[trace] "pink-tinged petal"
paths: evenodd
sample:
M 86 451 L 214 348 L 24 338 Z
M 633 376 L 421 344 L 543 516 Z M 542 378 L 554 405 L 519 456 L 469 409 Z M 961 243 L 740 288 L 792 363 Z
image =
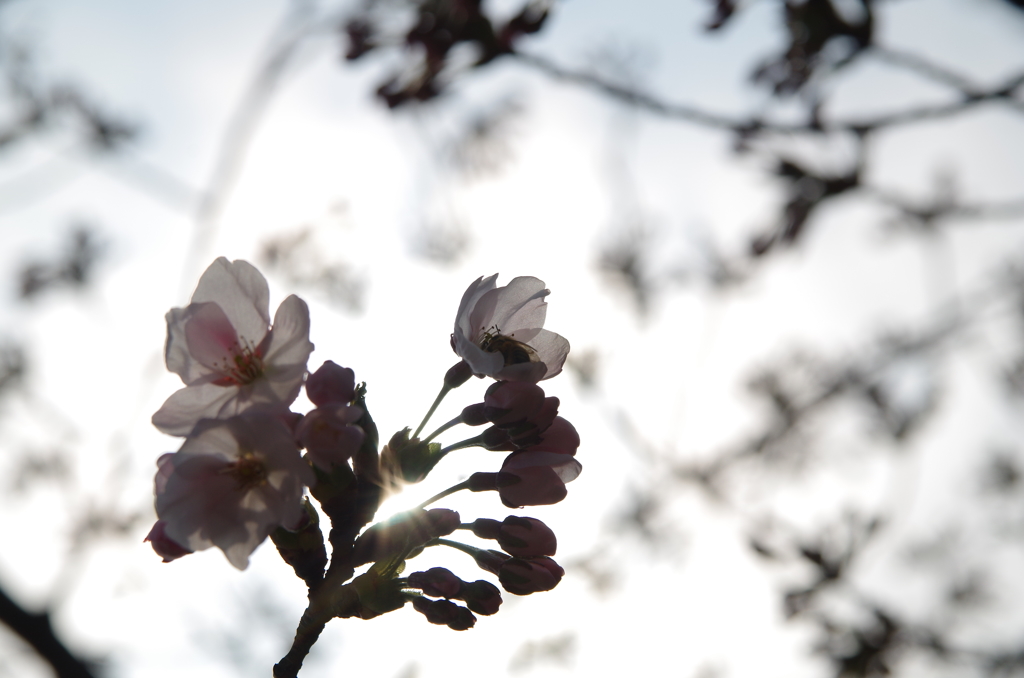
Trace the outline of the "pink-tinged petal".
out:
M 238 335 L 219 304 L 211 302 L 192 304 L 188 309 L 190 317 L 185 323 L 184 331 L 189 355 L 207 368 L 217 371 L 222 371 L 230 366 L 234 353 L 238 348 Z
M 164 433 L 177 436 L 187 436 L 199 420 L 205 418 L 215 418 L 226 409 L 230 409 L 230 402 L 237 401 L 238 389 L 217 386 L 210 383 L 198 386 L 190 386 L 179 390 L 170 396 L 152 418 L 153 425 Z
M 494 289 L 498 274 L 494 274 L 486 278 L 482 277 L 478 279 L 468 287 L 461 301 L 455 324 L 468 337 L 476 337 L 475 332 L 479 332 L 479 328 L 474 328 L 470 320 L 470 315 L 480 298 L 489 291 Z
M 177 559 L 193 552 L 182 546 L 166 535 L 165 530 L 165 522 L 158 519 L 144 541 L 150 542 L 155 552 L 160 555 L 165 563 L 170 562 Z
M 269 290 L 266 280 L 255 267 L 243 260 L 230 261 L 220 256 L 204 272 L 191 299 L 192 303 L 215 302 L 221 305 L 239 337 L 255 345 L 263 338 L 270 323 L 269 312 Z
M 506 336 L 521 329 L 543 327 L 546 315 L 547 304 L 543 299 L 551 292 L 546 289 L 543 281 L 527 275 L 515 278 L 497 291 L 501 293 L 491 320 Z M 529 341 L 529 339 L 516 335 L 519 341 Z
M 315 346 L 309 341 L 310 321 L 308 305 L 300 298 L 292 294 L 281 303 L 275 315 L 270 343 L 264 354 L 264 359 L 270 369 L 299 365 L 305 370 L 308 358 Z

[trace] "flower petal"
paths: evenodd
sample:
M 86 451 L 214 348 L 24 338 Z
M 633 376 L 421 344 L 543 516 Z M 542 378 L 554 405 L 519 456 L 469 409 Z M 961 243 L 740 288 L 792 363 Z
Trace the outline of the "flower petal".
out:
M 220 371 L 230 365 L 232 358 L 232 349 L 238 350 L 238 335 L 220 305 L 212 301 L 190 305 L 187 310 L 189 317 L 183 326 L 188 352 L 192 358 L 211 370 Z
M 494 274 L 486 278 L 480 277 L 469 286 L 463 296 L 456 318 L 456 327 L 461 329 L 468 338 L 475 338 L 474 329 L 470 320 L 470 315 L 480 298 L 487 292 L 494 289 L 498 274 Z
M 239 392 L 237 388 L 222 387 L 207 383 L 200 385 L 188 386 L 177 391 L 171 395 L 153 416 L 151 421 L 156 428 L 165 433 L 177 436 L 187 436 L 199 420 L 205 418 L 213 418 L 227 409 L 232 400 L 237 400 Z
M 309 341 L 310 321 L 308 305 L 300 298 L 292 294 L 282 302 L 276 312 L 269 344 L 264 354 L 265 363 L 274 368 L 301 365 L 304 371 L 310 354 L 315 346 Z
M 192 303 L 215 302 L 221 305 L 240 338 L 255 345 L 261 341 L 270 325 L 269 310 L 269 290 L 266 280 L 255 267 L 243 260 L 230 261 L 220 256 L 204 272 L 191 299 Z
M 521 276 L 515 278 L 500 290 L 501 294 L 496 305 L 491 322 L 499 328 L 503 334 L 508 335 L 521 329 L 543 327 L 546 316 L 547 303 L 543 299 L 551 292 L 546 289 L 543 281 L 531 276 Z M 516 335 L 519 341 L 529 341 L 527 337 Z

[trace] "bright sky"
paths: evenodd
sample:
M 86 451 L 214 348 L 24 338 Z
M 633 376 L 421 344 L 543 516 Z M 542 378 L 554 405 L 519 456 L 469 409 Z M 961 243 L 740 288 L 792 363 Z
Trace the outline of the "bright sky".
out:
M 537 275 L 551 288 L 547 326 L 602 359 L 602 394 L 584 394 L 568 373 L 543 385 L 583 436 L 583 473 L 561 505 L 521 511 L 545 520 L 559 533 L 559 561 L 571 562 L 600 549 L 628 574 L 609 597 L 597 596 L 573 569 L 555 592 L 506 601 L 501 613 L 463 634 L 431 626 L 410 609 L 367 623 L 336 621 L 329 625 L 300 676 L 461 676 L 504 670 L 523 643 L 577 633 L 572 672 L 581 675 L 691 675 L 704 668 L 765 677 L 812 675 L 806 631 L 782 624 L 777 586 L 751 558 L 731 516 L 692 496 L 679 498 L 680 553 L 657 560 L 634 541 L 608 542 L 608 516 L 632 483 L 650 479 L 616 434 L 616 415 L 626 406 L 653 446 L 690 456 L 715 449 L 757 418 L 741 388 L 750 367 L 800 340 L 842 352 L 860 350 L 867 331 L 926 314 L 936 301 L 926 262 L 913 244 L 883 235 L 864 207 L 829 216 L 801 250 L 766 265 L 758 281 L 723 298 L 698 288 L 670 295 L 641 323 L 596 268 L 598 251 L 612 236 L 613 180 L 624 166 L 663 245 L 663 258 L 692 257 L 701 238 L 736 252 L 770 215 L 777 199 L 756 160 L 730 155 L 728 139 L 706 130 L 635 114 L 508 64 L 466 79 L 449 100 L 424 112 L 390 114 L 372 98 L 382 63 L 345 65 L 333 36 L 314 43 L 269 104 L 209 245 L 195 261 L 187 259 L 195 225 L 190 213 L 135 182 L 142 166 L 153 166 L 196 189 L 208 182 L 221 138 L 285 4 L 278 1 L 175 2 L 21 0 L 3 11 L 6 29 L 34 39 L 40 73 L 81 83 L 99 102 L 143 124 L 142 140 L 126 157 L 92 160 L 60 139 L 25 145 L 1 158 L 0 190 L 0 327 L 31 348 L 33 401 L 8 401 L 1 424 L 12 449 L 70 446 L 84 498 L 150 512 L 154 461 L 179 443 L 152 430 L 148 418 L 181 383 L 163 370 L 164 312 L 185 302 L 202 269 L 218 255 L 255 261 L 262 242 L 314 223 L 322 262 L 345 262 L 368 281 L 364 313 L 341 312 L 311 291 L 269 274 L 272 309 L 291 292 L 311 303 L 314 368 L 327 358 L 351 368 L 368 383 L 369 403 L 383 436 L 420 420 L 454 358 L 447 343 L 462 290 L 480 274 Z M 286 649 L 304 605 L 304 589 L 267 544 L 240 574 L 214 549 L 164 566 L 142 541 L 151 519 L 135 537 L 98 548 L 76 571 L 57 626 L 76 647 L 110 655 L 112 676 L 224 676 L 233 646 L 246 655 L 241 675 L 265 675 Z M 601 53 L 632 54 L 649 90 L 719 111 L 751 111 L 764 100 L 744 80 L 753 63 L 778 45 L 770 3 L 756 3 L 723 35 L 697 36 L 709 3 L 597 1 L 564 2 L 531 48 L 573 67 L 601 60 Z M 943 129 L 893 135 L 878 147 L 885 180 L 927 195 L 937 167 L 961 167 L 964 195 L 1017 198 L 1024 174 L 1023 124 L 995 111 Z M 887 11 L 885 40 L 943 58 L 969 73 L 993 73 L 995 64 L 1024 64 L 1024 18 L 993 0 L 905 0 Z M 29 604 L 44 605 L 58 579 L 65 541 L 64 491 L 45 490 L 2 500 L 0 579 Z M 517 96 L 527 111 L 515 124 L 514 159 L 501 174 L 473 182 L 434 172 L 433 151 L 468 113 L 506 96 Z M 26 256 L 50 253 L 75 219 L 95 224 L 109 246 L 95 286 L 83 294 L 52 294 L 33 307 L 15 304 L 12 271 Z M 796 516 L 840 493 L 907 503 L 907 516 L 932 509 L 958 469 L 918 461 L 824 479 L 786 506 Z M 971 286 L 998 255 L 1020 250 L 1024 228 L 991 224 L 952 236 L 952 283 Z M 473 240 L 467 256 L 449 269 L 422 261 L 409 246 L 424 214 L 465 222 Z M 845 85 L 842 109 L 852 113 L 943 93 L 863 69 Z M 1024 429 L 994 405 L 971 401 L 971 368 L 965 368 L 954 405 L 964 421 L 987 415 L 1000 436 L 1019 443 Z M 472 472 L 496 468 L 497 457 L 465 450 L 404 500 L 410 505 Z M 493 497 L 454 497 L 448 505 L 468 519 L 506 515 Z M 30 202 L 17 178 L 33 168 L 62 183 L 47 199 Z M 441 424 L 481 395 L 486 384 L 475 381 L 451 395 L 434 420 Z M 449 563 L 464 579 L 479 578 L 468 559 L 455 553 L 415 567 Z M 130 468 L 126 486 L 97 494 L 119 462 Z M 970 437 L 954 416 L 935 437 Z M 955 21 L 971 39 L 970 46 L 945 43 Z M 540 663 L 535 675 L 564 675 L 570 669 Z M 17 676 L 47 675 L 26 659 Z M 927 3 L 927 22 L 911 24 Z

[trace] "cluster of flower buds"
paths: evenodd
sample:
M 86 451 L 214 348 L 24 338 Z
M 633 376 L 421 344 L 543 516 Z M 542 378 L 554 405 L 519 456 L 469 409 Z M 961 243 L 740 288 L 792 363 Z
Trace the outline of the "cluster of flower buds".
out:
M 407 561 L 423 554 L 428 547 L 445 546 L 466 552 L 508 592 L 521 595 L 553 589 L 565 572 L 554 562 L 556 536 L 543 522 L 531 517 L 480 518 L 466 524 L 454 509 L 425 507 L 460 490 L 497 492 L 504 506 L 550 505 L 566 498 L 566 483 L 578 477 L 582 466 L 574 457 L 581 440 L 572 425 L 558 415 L 559 399 L 545 396 L 537 382 L 559 374 L 569 351 L 567 340 L 543 328 L 548 290 L 536 278 L 522 277 L 496 288 L 496 275 L 476 280 L 463 295 L 450 343 L 461 360 L 445 374 L 442 390 L 415 432 L 401 430 L 379 451 L 377 430 L 367 407 L 365 385 L 356 383 L 354 371 L 329 361 L 307 376 L 310 352 L 308 307 L 295 295 L 284 299 L 271 324 L 267 280 L 249 263 L 218 258 L 203 275 L 189 305 L 167 313 L 166 364 L 185 384 L 152 417 L 156 428 L 185 439 L 179 450 L 159 457 L 155 485 L 157 521 L 146 540 L 166 562 L 215 546 L 239 569 L 245 569 L 253 552 L 268 536 L 309 590 L 309 605 L 299 624 L 291 650 L 274 669 L 275 677 L 294 676 L 326 623 L 334 617 L 367 619 L 401 608 L 408 602 L 430 622 L 463 631 L 476 623 L 474 614 L 495 615 L 502 601 L 498 587 L 485 580 L 466 582 L 447 569 L 435 567 L 403 576 Z M 384 497 L 405 483 L 422 481 L 448 453 L 472 447 L 509 452 L 499 470 L 478 472 L 413 509 L 371 525 Z M 496 379 L 481 401 L 421 440 L 419 435 L 442 398 L 474 375 Z M 433 439 L 459 424 L 487 427 L 481 434 L 445 447 Z M 459 529 L 496 543 L 503 551 L 486 549 L 449 538 Z M 303 387 L 314 408 L 303 415 L 289 409 Z M 322 512 L 330 520 L 331 561 L 320 525 Z

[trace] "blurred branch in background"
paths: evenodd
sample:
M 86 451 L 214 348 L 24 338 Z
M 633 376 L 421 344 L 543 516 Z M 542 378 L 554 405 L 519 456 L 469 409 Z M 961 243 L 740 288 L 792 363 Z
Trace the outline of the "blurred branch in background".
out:
M 526 1 L 508 25 L 489 16 L 478 2 L 422 0 L 402 4 L 404 22 L 384 13 L 385 3 L 367 3 L 346 24 L 349 60 L 376 50 L 398 51 L 406 60 L 406 70 L 385 80 L 376 93 L 392 108 L 437 100 L 470 70 L 485 68 L 502 55 L 562 83 L 581 87 L 640 112 L 730 135 L 736 152 L 761 158 L 780 195 L 776 216 L 750 238 L 748 250 L 725 254 L 708 237 L 703 247 L 707 262 L 664 267 L 664 244 L 643 216 L 643 206 L 630 199 L 620 200 L 616 229 L 598 256 L 598 267 L 630 292 L 637 315 L 646 318 L 658 299 L 703 277 L 714 294 L 751 284 L 763 259 L 805 242 L 828 208 L 856 199 L 881 206 L 887 214 L 867 228 L 892 229 L 932 241 L 948 228 L 975 229 L 985 222 L 1000 221 L 1017 226 L 1024 213 L 1024 196 L 966 196 L 941 183 L 932 197 L 921 197 L 879 181 L 877 148 L 883 132 L 945 122 L 996 109 L 1024 118 L 1024 68 L 977 79 L 924 55 L 880 42 L 889 3 L 872 1 L 788 0 L 773 3 L 784 27 L 783 49 L 752 68 L 752 86 L 769 88 L 772 96 L 757 114 L 721 112 L 664 97 L 595 65 L 575 71 L 538 52 L 520 50 L 521 37 L 544 29 L 552 7 Z M 744 497 L 756 483 L 760 495 L 773 495 L 762 483 L 765 466 L 808 486 L 822 467 L 855 463 L 828 453 L 832 430 L 849 431 L 849 413 L 855 413 L 862 449 L 898 450 L 913 447 L 937 416 L 948 415 L 951 366 L 979 353 L 978 346 L 1015 346 L 984 379 L 990 392 L 1024 382 L 1024 335 L 1006 327 L 1024 321 L 1018 310 L 1020 281 L 1014 273 L 1024 263 L 1013 257 L 993 263 L 984 286 L 967 295 L 956 291 L 923 322 L 914 321 L 842 357 L 808 348 L 764 366 L 749 379 L 749 389 L 764 406 L 764 423 L 732 444 L 690 462 L 679 449 L 662 450 L 646 439 L 627 404 L 619 413 L 624 440 L 648 468 L 648 484 L 623 500 L 622 519 L 611 529 L 627 529 L 651 544 L 678 540 L 664 531 L 675 513 L 680 483 L 699 486 L 717 505 L 729 507 L 752 534 L 750 549 L 768 562 L 802 564 L 810 583 L 788 588 L 782 597 L 786 615 L 818 629 L 817 652 L 829 659 L 835 676 L 878 676 L 902 673 L 909 665 L 995 676 L 1019 673 L 1024 650 L 1018 649 L 1021 630 L 1015 626 L 983 646 L 964 638 L 956 610 L 965 605 L 985 606 L 977 592 L 994 588 L 988 572 L 945 560 L 948 574 L 934 602 L 950 601 L 943 623 L 922 619 L 885 594 L 867 595 L 860 563 L 864 551 L 897 551 L 903 543 L 889 526 L 907 519 L 886 505 L 842 510 L 844 517 L 808 537 L 796 526 L 783 530 L 770 496 L 754 511 Z M 831 105 L 838 79 L 861 63 L 902 72 L 945 91 L 929 103 L 909 103 L 868 114 L 844 114 Z M 1003 453 L 985 473 L 1004 492 L 1016 492 L 1019 464 L 1014 453 Z M 582 386 L 613 396 L 616 386 L 602 384 L 594 353 L 569 362 Z M 747 4 L 715 0 L 705 30 L 725 31 L 741 19 Z M 991 520 L 979 519 L 971 538 L 976 553 L 1001 553 L 1000 536 Z M 577 565 L 585 574 L 594 566 L 587 560 Z M 624 190 L 621 177 L 611 187 L 612 192 Z M 457 48 L 472 46 L 468 59 Z

